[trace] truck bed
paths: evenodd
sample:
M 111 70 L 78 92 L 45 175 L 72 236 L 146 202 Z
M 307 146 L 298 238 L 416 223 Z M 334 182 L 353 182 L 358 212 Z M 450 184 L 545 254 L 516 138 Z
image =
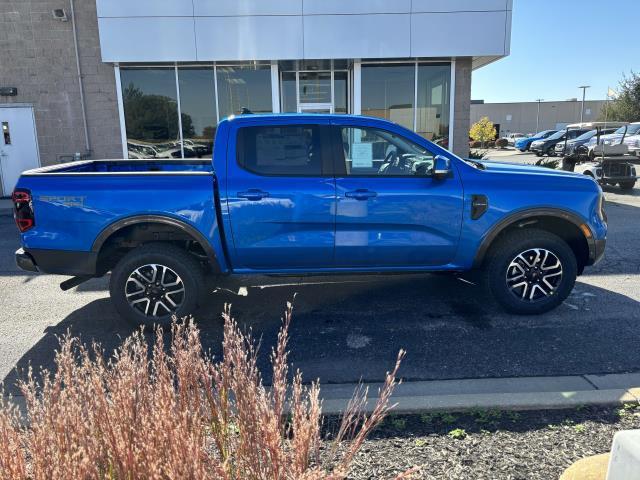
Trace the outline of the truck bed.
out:
M 197 160 L 153 160 L 140 160 L 119 159 L 115 160 L 90 160 L 50 166 L 27 171 L 22 174 L 26 176 L 60 174 L 64 175 L 75 174 L 151 174 L 155 173 L 174 174 L 212 173 L 213 169 L 211 159 Z

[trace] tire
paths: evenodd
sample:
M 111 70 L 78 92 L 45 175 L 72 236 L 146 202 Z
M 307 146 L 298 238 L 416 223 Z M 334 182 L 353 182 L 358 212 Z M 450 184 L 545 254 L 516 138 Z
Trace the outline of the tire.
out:
M 112 271 L 110 282 L 110 294 L 113 304 L 120 316 L 135 325 L 151 326 L 156 325 L 165 326 L 170 325 L 173 317 L 182 318 L 194 313 L 203 295 L 205 283 L 204 272 L 198 261 L 191 255 L 182 249 L 173 245 L 164 243 L 153 243 L 140 246 L 131 251 L 122 258 Z
M 636 183 L 636 180 L 633 180 L 629 181 L 619 182 L 619 187 L 624 191 L 628 191 L 633 189 Z
M 508 312 L 521 315 L 532 315 L 545 313 L 557 307 L 568 297 L 575 284 L 578 269 L 576 256 L 567 243 L 559 237 L 549 232 L 536 229 L 524 229 L 507 234 L 498 240 L 492 247 L 484 266 L 484 279 L 489 291 L 500 306 Z M 559 261 L 559 268 L 549 268 L 555 265 Z M 523 276 L 521 279 L 516 278 L 521 272 Z M 518 286 L 524 282 L 527 286 Z M 516 268 L 514 262 L 521 266 Z M 530 272 L 524 272 L 528 267 Z
M 543 156 L 543 152 L 541 151 L 536 151 L 534 152 L 537 157 L 541 157 Z

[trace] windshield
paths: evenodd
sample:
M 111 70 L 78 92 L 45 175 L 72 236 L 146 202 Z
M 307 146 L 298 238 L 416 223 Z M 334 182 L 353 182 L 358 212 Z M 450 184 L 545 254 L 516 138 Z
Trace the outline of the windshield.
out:
M 597 130 L 591 130 L 581 135 L 574 140 L 579 141 L 586 141 L 590 139 L 597 134 Z
M 546 137 L 555 132 L 552 130 L 545 130 L 547 131 L 542 131 L 534 135 L 534 137 Z
M 625 126 L 618 128 L 615 132 L 615 134 L 623 134 L 625 133 L 625 129 L 627 129 L 627 135 L 635 135 L 639 133 L 640 131 L 640 124 L 634 124 L 626 126 Z
M 559 131 L 547 138 L 550 140 L 554 140 L 558 139 L 563 138 L 566 132 L 564 130 L 560 130 L 562 131 Z

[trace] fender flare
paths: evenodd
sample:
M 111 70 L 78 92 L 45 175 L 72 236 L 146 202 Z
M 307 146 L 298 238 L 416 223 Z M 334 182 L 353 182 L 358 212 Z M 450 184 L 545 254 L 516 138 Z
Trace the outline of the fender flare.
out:
M 218 257 L 213 247 L 203 234 L 192 226 L 185 222 L 174 218 L 161 215 L 138 215 L 127 217 L 114 222 L 103 229 L 96 238 L 92 245 L 91 251 L 98 254 L 106 241 L 110 236 L 122 229 L 134 225 L 144 223 L 153 223 L 171 226 L 183 231 L 185 233 L 200 243 L 211 263 L 215 271 L 220 271 L 220 265 L 218 261 Z
M 496 238 L 507 228 L 516 224 L 521 223 L 526 224 L 527 219 L 535 217 L 551 217 L 567 221 L 575 225 L 582 234 L 588 246 L 589 252 L 589 260 L 592 261 L 597 257 L 595 239 L 592 230 L 586 221 L 577 214 L 564 210 L 556 208 L 536 208 L 520 211 L 512 214 L 495 224 L 484 237 L 477 251 L 474 259 L 473 268 L 479 268 L 482 264 L 490 247 Z M 590 233 L 589 237 L 583 234 L 583 226 L 587 227 Z

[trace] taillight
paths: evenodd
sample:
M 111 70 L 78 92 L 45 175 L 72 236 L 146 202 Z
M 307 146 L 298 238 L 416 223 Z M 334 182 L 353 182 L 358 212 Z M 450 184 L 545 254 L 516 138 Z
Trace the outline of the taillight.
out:
M 35 222 L 31 191 L 24 189 L 16 189 L 13 193 L 12 198 L 14 209 L 14 218 L 17 226 L 20 232 L 24 232 L 35 226 Z

